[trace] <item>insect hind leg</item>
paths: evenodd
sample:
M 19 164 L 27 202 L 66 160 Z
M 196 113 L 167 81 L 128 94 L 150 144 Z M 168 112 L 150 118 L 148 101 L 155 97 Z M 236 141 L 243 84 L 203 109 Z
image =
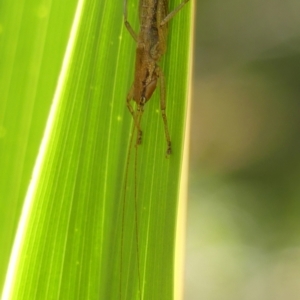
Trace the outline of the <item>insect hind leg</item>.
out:
M 171 142 L 168 125 L 166 113 L 166 95 L 165 78 L 163 73 L 161 69 L 157 66 L 156 68 L 156 72 L 158 75 L 160 79 L 160 105 L 161 113 L 164 124 L 165 136 L 167 144 L 166 157 L 168 157 L 172 152 Z

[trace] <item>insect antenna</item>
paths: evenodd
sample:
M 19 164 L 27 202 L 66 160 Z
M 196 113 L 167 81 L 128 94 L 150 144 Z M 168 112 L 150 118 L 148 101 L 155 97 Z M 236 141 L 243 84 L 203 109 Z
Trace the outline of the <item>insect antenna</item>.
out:
M 133 126 L 129 143 L 129 147 L 127 155 L 125 170 L 124 187 L 123 205 L 122 212 L 122 218 L 121 241 L 121 248 L 120 271 L 120 299 L 122 299 L 122 283 L 123 261 L 123 256 L 124 234 L 125 217 L 126 201 L 126 191 L 128 180 L 129 167 L 131 155 L 131 150 L 133 146 L 133 142 L 136 130 L 137 130 L 136 142 L 135 147 L 134 170 L 134 197 L 135 219 L 135 236 L 136 244 L 137 262 L 138 276 L 139 296 L 141 300 L 141 285 L 140 266 L 139 251 L 139 247 L 138 214 L 137 191 L 137 167 L 138 149 L 138 145 L 140 144 L 139 140 L 141 139 L 141 132 L 139 128 L 140 121 L 141 117 L 141 111 L 136 111 L 134 118 Z

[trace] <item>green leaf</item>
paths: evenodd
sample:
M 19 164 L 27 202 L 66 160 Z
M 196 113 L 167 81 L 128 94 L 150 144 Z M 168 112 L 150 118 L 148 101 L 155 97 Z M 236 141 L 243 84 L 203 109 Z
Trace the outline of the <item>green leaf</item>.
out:
M 190 29 L 191 2 L 170 22 L 167 53 L 161 63 L 166 78 L 167 90 L 167 114 L 172 141 L 173 153 L 169 159 L 165 158 L 166 146 L 158 90 L 146 105 L 141 124 L 143 131 L 143 145 L 129 148 L 132 131 L 132 118 L 126 107 L 126 95 L 132 83 L 135 54 L 135 43 L 123 25 L 122 13 L 123 5 L 115 1 L 79 1 L 63 64 L 43 139 L 25 201 L 11 258 L 4 291 L 4 299 L 173 299 L 175 235 L 187 101 L 188 67 L 191 40 Z M 130 23 L 138 29 L 137 19 L 138 4 L 131 0 L 128 7 Z M 174 8 L 178 1 L 170 1 L 170 7 Z M 126 161 L 130 150 L 130 161 Z
M 1 1 L 0 18 L 0 147 L 0 217 L 1 221 L 0 234 L 1 253 L 0 258 L 0 285 L 2 289 L 9 258 L 26 191 L 28 187 L 49 111 L 66 46 L 77 2 L 72 0 L 66 1 L 55 0 L 51 1 L 29 0 L 8 0 Z

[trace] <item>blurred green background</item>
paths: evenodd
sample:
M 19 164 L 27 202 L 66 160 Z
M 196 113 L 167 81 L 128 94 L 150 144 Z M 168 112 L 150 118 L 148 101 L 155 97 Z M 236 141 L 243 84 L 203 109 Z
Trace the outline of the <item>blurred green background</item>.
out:
M 299 82 L 300 64 L 300 2 L 295 0 L 276 0 L 270 1 L 248 0 L 210 1 L 197 1 L 193 104 L 192 111 L 188 224 L 186 257 L 185 300 L 235 299 L 239 300 L 300 299 L 300 220 L 300 188 L 299 181 L 300 173 L 299 144 L 300 122 L 300 86 Z

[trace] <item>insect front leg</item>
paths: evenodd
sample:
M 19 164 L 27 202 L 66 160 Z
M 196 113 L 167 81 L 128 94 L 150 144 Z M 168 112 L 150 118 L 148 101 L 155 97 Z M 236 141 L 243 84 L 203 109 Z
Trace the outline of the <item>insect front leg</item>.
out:
M 124 23 L 128 31 L 133 38 L 137 43 L 138 39 L 138 36 L 136 32 L 134 30 L 130 24 L 127 19 L 127 0 L 124 0 Z
M 162 26 L 169 22 L 183 7 L 189 0 L 183 0 L 181 4 L 180 4 L 164 18 L 160 25 L 161 26 Z
M 157 66 L 156 68 L 156 72 L 158 75 L 160 79 L 160 106 L 162 117 L 164 124 L 165 136 L 167 144 L 167 149 L 166 154 L 167 158 L 172 152 L 171 145 L 171 141 L 168 126 L 167 118 L 165 110 L 166 110 L 166 96 L 165 79 L 164 75 L 161 69 Z
M 126 102 L 128 110 L 129 110 L 134 120 L 134 126 L 136 127 L 137 131 L 137 139 L 136 144 L 138 145 L 142 143 L 142 131 L 140 128 L 140 121 L 142 113 L 142 110 L 139 108 L 135 111 L 131 104 L 131 100 L 133 99 L 133 87 L 134 89 L 133 85 L 127 96 Z
M 137 129 L 137 133 L 136 146 L 141 144 L 142 142 L 142 130 L 140 128 L 140 123 L 143 111 L 140 107 L 139 107 L 136 113 L 136 123 L 139 125 L 136 125 Z

